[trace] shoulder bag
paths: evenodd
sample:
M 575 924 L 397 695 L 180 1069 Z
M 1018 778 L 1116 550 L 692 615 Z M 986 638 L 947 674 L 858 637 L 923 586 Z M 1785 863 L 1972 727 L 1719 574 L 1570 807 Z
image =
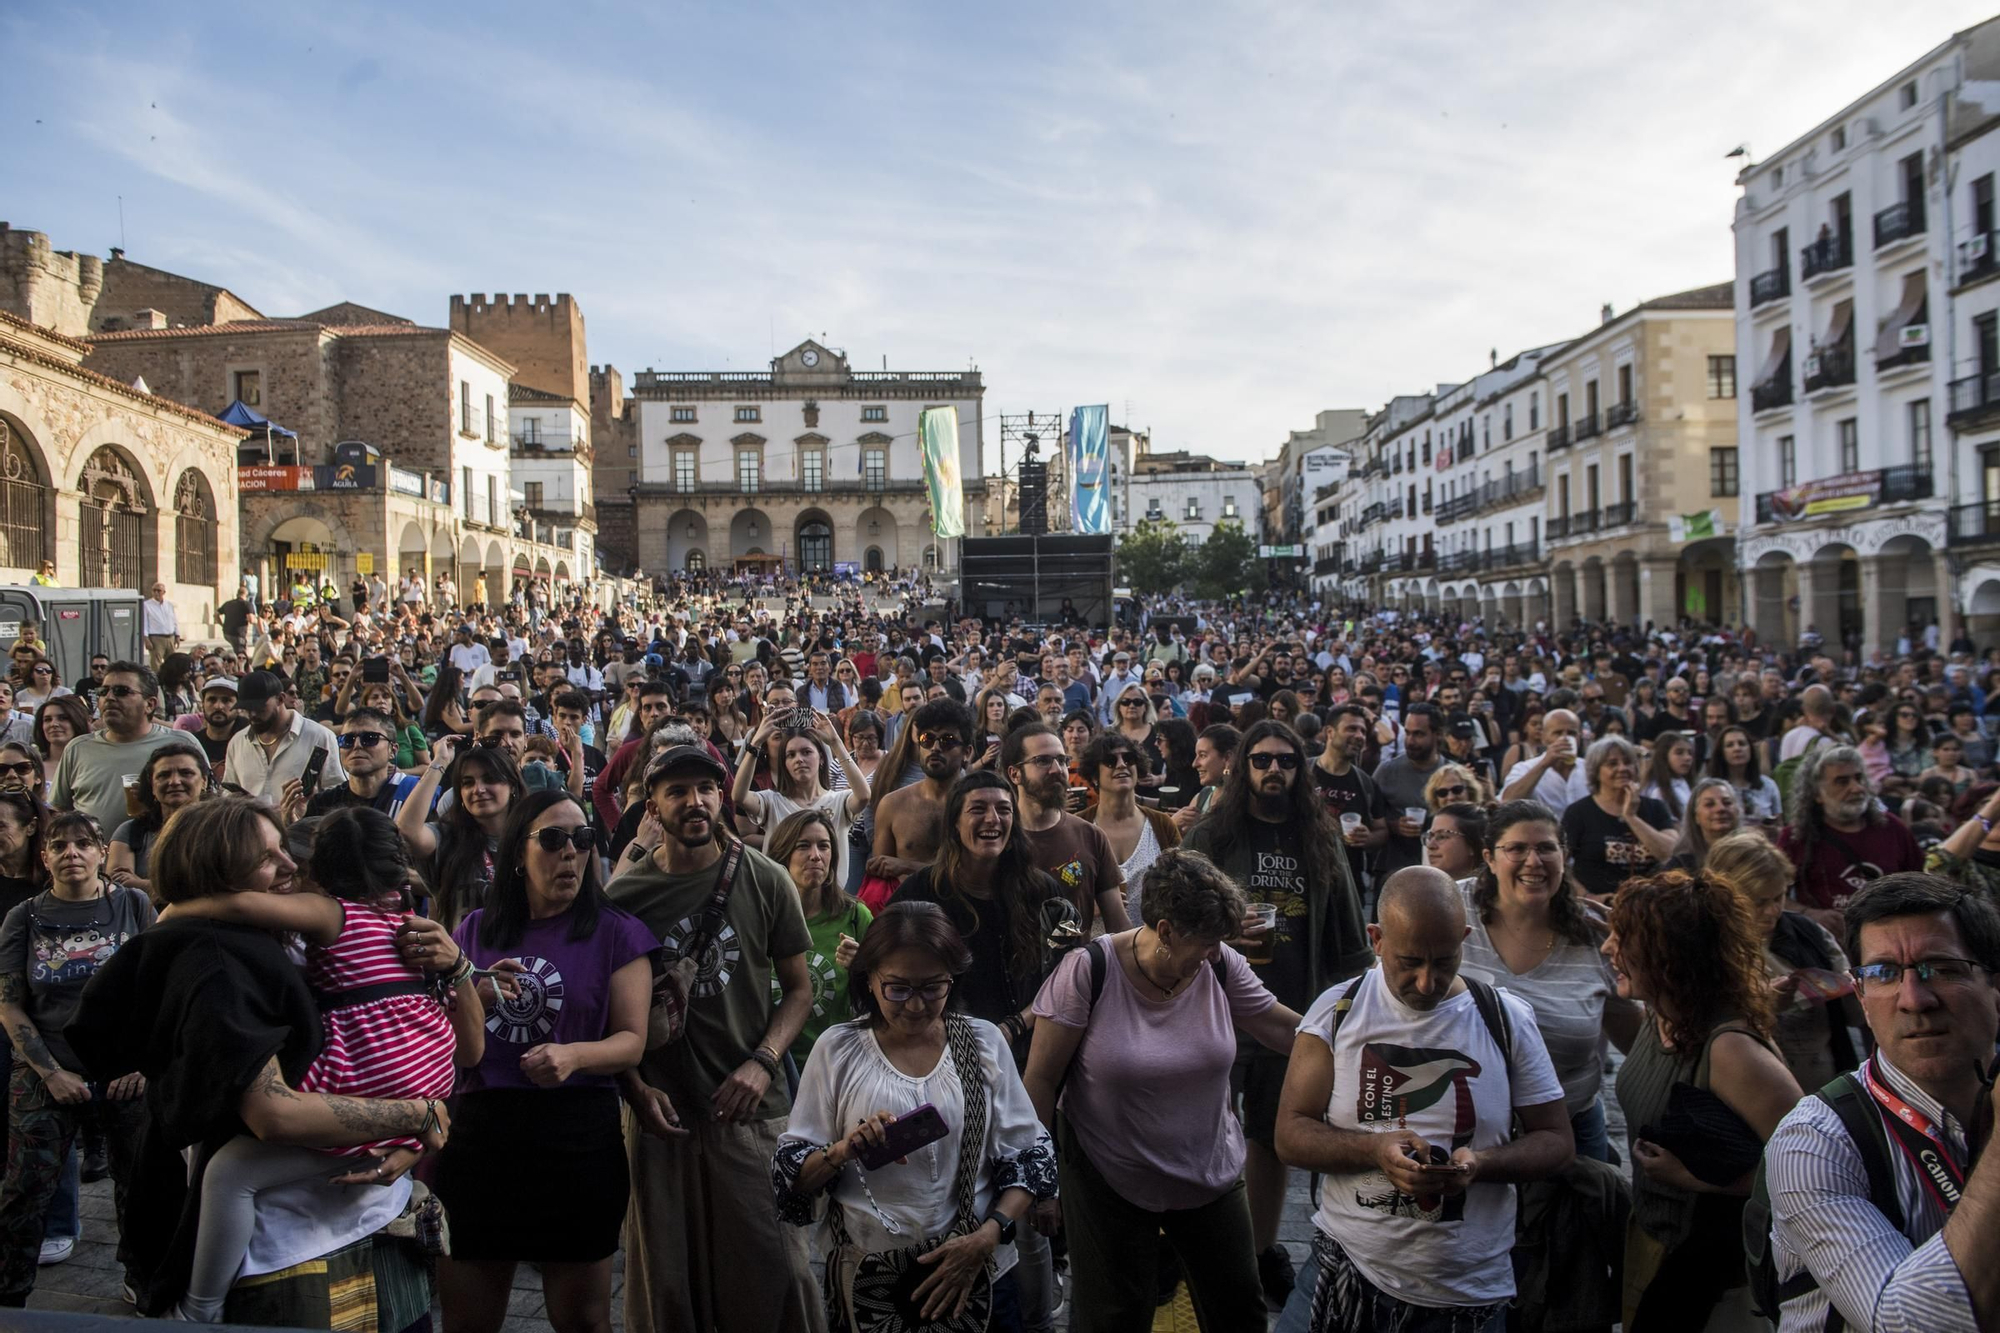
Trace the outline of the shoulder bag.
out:
M 704 956 L 726 924 L 726 908 L 741 856 L 742 842 L 731 840 L 723 857 L 714 887 L 678 957 L 666 958 L 664 949 L 656 949 L 652 956 L 653 987 L 648 1019 L 647 1050 L 655 1050 L 679 1040 L 684 1035 L 687 1011 Z

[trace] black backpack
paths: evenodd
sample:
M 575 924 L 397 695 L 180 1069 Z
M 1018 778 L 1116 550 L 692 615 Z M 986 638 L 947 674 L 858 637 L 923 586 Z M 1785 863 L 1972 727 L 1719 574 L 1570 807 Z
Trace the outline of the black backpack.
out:
M 1511 1022 L 1507 1015 L 1497 989 L 1482 980 L 1460 974 L 1473 998 L 1477 1010 L 1492 1039 L 1502 1052 L 1511 1077 L 1511 1062 L 1513 1050 Z M 1326 1039 L 1330 1051 L 1356 994 L 1369 973 L 1363 971 L 1334 1004 L 1332 1022 Z
M 1870 1202 L 1900 1232 L 1905 1224 L 1897 1193 L 1887 1137 L 1878 1109 L 1852 1073 L 1843 1073 L 1809 1096 L 1825 1101 L 1836 1112 L 1863 1161 L 1868 1180 Z M 1767 1158 L 1757 1166 L 1751 1194 L 1743 1210 L 1743 1239 L 1750 1290 L 1758 1313 L 1777 1323 L 1781 1305 L 1820 1286 L 1809 1270 L 1804 1268 L 1788 1281 L 1779 1281 L 1771 1233 L 1772 1213 L 1766 1173 Z M 1823 1333 L 1842 1333 L 1847 1324 L 1837 1307 L 1830 1302 Z

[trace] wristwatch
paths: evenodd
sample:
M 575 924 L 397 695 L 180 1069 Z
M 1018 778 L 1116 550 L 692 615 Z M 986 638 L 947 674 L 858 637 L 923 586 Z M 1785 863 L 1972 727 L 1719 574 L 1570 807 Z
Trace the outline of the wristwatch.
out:
M 1010 1244 L 1015 1240 L 1017 1224 L 1014 1219 L 995 1209 L 985 1220 L 996 1223 L 999 1229 L 998 1244 Z

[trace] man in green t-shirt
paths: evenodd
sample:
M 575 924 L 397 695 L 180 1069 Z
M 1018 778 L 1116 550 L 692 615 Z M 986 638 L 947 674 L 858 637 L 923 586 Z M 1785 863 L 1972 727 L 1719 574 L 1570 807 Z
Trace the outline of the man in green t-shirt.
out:
M 820 1298 L 807 1261 L 806 1231 L 779 1222 L 767 1192 L 770 1165 L 790 1107 L 780 1061 L 803 1027 L 813 1000 L 806 955 L 812 942 L 795 889 L 784 869 L 752 848 L 740 849 L 719 930 L 702 927 L 731 842 L 719 819 L 727 770 L 705 747 L 681 746 L 664 752 L 645 773 L 649 811 L 664 832 L 656 848 L 627 858 L 608 887 L 613 903 L 640 919 L 662 943 L 656 964 L 668 967 L 696 943 L 701 949 L 681 1039 L 646 1054 L 638 1070 L 621 1075 L 621 1089 L 634 1111 L 626 1131 L 632 1194 L 625 1249 L 645 1261 L 627 1267 L 624 1323 L 634 1329 L 767 1329 L 785 1333 L 815 1333 L 824 1326 Z M 782 999 L 773 1004 L 773 976 Z

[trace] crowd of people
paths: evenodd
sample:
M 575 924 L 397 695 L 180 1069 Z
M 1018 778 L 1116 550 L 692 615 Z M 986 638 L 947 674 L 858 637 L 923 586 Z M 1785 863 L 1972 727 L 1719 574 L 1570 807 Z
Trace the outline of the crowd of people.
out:
M 1893 664 L 1694 627 L 1486 626 L 1323 605 L 1289 593 L 1214 604 L 1155 598 L 1112 628 L 957 617 L 916 578 L 862 585 L 708 574 L 610 609 L 357 581 L 348 604 L 306 582 L 208 648 L 148 633 L 148 662 L 101 657 L 66 684 L 27 625 L 0 694 L 0 1057 L 10 1065 L 0 1220 L 0 1305 L 18 1305 L 77 1242 L 79 1181 L 111 1176 L 127 1298 L 150 1316 L 327 1326 L 339 1301 L 366 1300 L 374 1327 L 499 1328 L 519 1266 L 535 1266 L 557 1329 L 608 1330 L 619 1254 L 630 1330 L 1142 1329 L 1180 1291 L 1206 1330 L 1314 1330 L 1967 1329 L 2000 1326 L 2000 1167 L 1980 1165 L 1991 1124 L 2000 960 L 2000 653 L 1916 631 Z M 1302 1267 L 1278 1237 L 1293 1173 L 1311 1179 L 1313 1243 Z

